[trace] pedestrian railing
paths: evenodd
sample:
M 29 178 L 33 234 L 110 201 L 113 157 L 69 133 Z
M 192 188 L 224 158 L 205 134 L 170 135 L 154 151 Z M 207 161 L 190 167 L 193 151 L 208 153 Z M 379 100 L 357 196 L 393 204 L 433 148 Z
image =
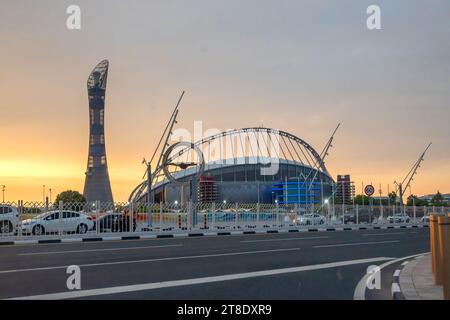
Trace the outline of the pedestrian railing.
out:
M 30 202 L 20 201 L 14 202 L 0 203 L 0 238 L 11 237 L 36 237 L 46 235 L 94 234 L 148 232 L 161 232 L 187 230 L 227 230 L 268 228 L 277 229 L 291 227 L 328 226 L 428 223 L 429 214 L 436 213 L 443 215 L 450 213 L 449 207 L 438 207 L 374 206 L 342 205 L 317 205 L 246 203 L 200 203 L 194 204 L 190 202 L 180 203 L 134 203 L 68 202 L 50 203 Z

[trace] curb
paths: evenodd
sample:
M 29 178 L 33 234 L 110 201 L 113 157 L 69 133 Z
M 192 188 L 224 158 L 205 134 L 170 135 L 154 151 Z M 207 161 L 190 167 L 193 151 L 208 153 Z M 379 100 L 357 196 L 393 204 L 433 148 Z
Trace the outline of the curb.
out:
M 406 265 L 410 262 L 410 260 L 406 260 L 408 261 L 405 261 L 401 264 L 400 269 L 396 269 L 394 272 L 393 277 L 393 281 L 391 289 L 392 299 L 395 300 L 407 300 L 401 290 L 400 281 L 400 276 L 401 272 Z
M 117 236 L 91 237 L 73 238 L 22 240 L 0 240 L 0 246 L 34 244 L 50 244 L 61 243 L 84 242 L 90 242 L 130 240 L 161 239 L 185 237 L 222 236 L 241 235 L 264 234 L 293 233 L 322 232 L 354 231 L 371 230 L 403 229 L 408 228 L 425 228 L 429 225 L 410 225 L 406 226 L 372 226 L 338 227 L 310 228 L 306 229 L 294 228 L 281 229 L 234 231 L 210 231 L 198 232 L 176 233 L 152 234 L 137 235 Z
M 420 259 L 427 255 L 425 254 L 417 256 L 413 259 L 403 262 L 399 268 L 394 271 L 393 277 L 392 292 L 392 296 L 393 300 L 420 300 L 417 294 L 412 295 L 410 291 L 409 286 L 414 286 L 414 284 L 407 281 L 405 283 L 404 275 L 406 268 L 410 273 L 410 269 L 416 266 L 419 258 Z M 407 287 L 402 289 L 402 285 L 403 286 Z

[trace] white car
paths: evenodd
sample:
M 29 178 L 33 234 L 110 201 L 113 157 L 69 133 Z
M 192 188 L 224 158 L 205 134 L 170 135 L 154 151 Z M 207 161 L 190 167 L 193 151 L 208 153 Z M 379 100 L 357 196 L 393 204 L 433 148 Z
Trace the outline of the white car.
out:
M 390 223 L 409 223 L 411 220 L 409 216 L 407 214 L 403 213 L 395 213 L 394 215 L 390 216 L 387 217 L 387 221 Z
M 94 228 L 94 223 L 91 217 L 83 213 L 71 211 L 62 211 L 62 216 L 60 220 L 60 211 L 51 211 L 39 215 L 34 218 L 22 221 L 21 226 L 22 233 L 37 235 L 42 235 L 47 233 L 66 232 L 74 232 L 82 234 L 86 233 Z
M 297 220 L 297 223 L 301 225 L 318 225 L 325 224 L 326 220 L 327 219 L 323 216 L 319 214 L 305 214 L 300 216 L 299 216 Z
M 16 207 L 15 207 L 8 205 L 0 205 L 0 234 L 6 234 L 13 233 L 19 225 L 20 222 L 19 218 L 19 214 Z

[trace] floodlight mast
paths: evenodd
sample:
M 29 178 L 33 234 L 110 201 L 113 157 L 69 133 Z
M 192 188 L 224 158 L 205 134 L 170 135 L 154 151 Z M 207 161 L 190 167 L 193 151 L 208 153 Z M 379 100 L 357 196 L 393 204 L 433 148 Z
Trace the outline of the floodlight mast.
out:
M 414 178 L 421 164 L 424 160 L 425 155 L 429 148 L 431 147 L 432 143 L 429 143 L 429 144 L 419 158 L 414 164 L 408 173 L 405 177 L 402 182 L 393 181 L 395 182 L 393 183 L 397 186 L 398 190 L 398 195 L 401 206 L 402 205 L 404 204 L 403 199 L 404 194 L 406 190 L 410 187 L 410 185 Z M 405 184 L 406 181 L 406 186 Z

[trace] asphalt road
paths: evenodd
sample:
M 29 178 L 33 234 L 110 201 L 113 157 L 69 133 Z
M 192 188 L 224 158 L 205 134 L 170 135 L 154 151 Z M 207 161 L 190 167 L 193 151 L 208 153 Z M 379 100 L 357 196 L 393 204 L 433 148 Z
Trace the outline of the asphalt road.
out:
M 0 299 L 15 298 L 54 299 L 353 299 L 356 287 L 370 265 L 379 265 L 397 258 L 429 252 L 429 233 L 428 228 L 414 229 L 366 230 L 355 231 L 266 234 L 180 238 L 145 240 L 72 243 L 35 245 L 16 245 L 0 247 Z M 392 270 L 396 267 L 395 263 L 382 271 L 381 290 L 367 292 L 366 299 L 390 299 Z M 66 285 L 68 275 L 65 270 L 71 265 L 78 265 L 81 270 L 81 290 L 69 291 Z

